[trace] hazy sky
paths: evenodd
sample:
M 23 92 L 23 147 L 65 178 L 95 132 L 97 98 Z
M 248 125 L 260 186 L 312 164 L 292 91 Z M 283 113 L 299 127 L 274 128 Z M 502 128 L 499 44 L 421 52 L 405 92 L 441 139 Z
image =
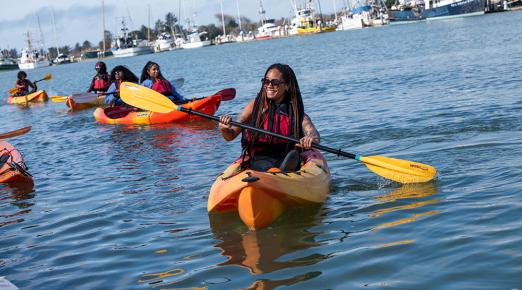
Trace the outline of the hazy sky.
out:
M 102 31 L 101 0 L 50 0 L 46 1 L 36 0 L 13 1 L 1 0 L 0 19 L 0 48 L 15 48 L 20 49 L 26 46 L 26 33 L 30 30 L 33 41 L 40 39 L 40 34 L 38 30 L 38 18 L 46 47 L 68 45 L 73 47 L 76 42 L 81 44 L 84 40 L 88 40 L 95 45 L 101 40 Z M 105 17 L 106 29 L 114 34 L 119 32 L 119 25 L 118 18 L 126 17 L 130 29 L 137 29 L 143 25 L 148 25 L 148 5 L 150 5 L 151 27 L 157 18 L 164 19 L 166 12 L 173 12 L 176 16 L 181 11 L 182 24 L 186 24 L 184 20 L 197 12 L 196 21 L 198 25 L 211 24 L 209 23 L 220 24 L 215 14 L 220 12 L 220 0 L 105 0 Z M 240 13 L 252 21 L 259 21 L 259 0 L 223 0 L 224 14 L 237 15 L 236 1 L 238 1 Z M 268 18 L 290 17 L 292 15 L 291 0 L 262 0 Z M 334 1 L 338 11 L 345 0 L 321 0 L 321 8 L 323 13 L 333 13 Z M 52 18 L 54 10 L 56 33 L 53 31 Z

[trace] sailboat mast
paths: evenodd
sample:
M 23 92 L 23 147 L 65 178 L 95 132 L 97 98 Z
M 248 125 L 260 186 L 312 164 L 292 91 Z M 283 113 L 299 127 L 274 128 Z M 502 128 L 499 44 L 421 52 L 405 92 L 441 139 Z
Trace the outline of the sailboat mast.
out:
M 52 16 L 53 32 L 55 40 L 56 50 L 57 58 L 60 55 L 58 41 L 56 31 L 56 27 L 55 18 L 54 9 L 52 9 L 51 12 L 52 12 Z
M 222 18 L 223 34 L 223 36 L 226 36 L 225 22 L 224 19 L 223 4 L 223 0 L 221 0 L 220 3 Z
M 239 3 L 238 1 L 240 0 L 236 0 L 236 4 L 238 17 L 238 21 L 240 32 L 242 31 L 241 18 L 239 7 Z
M 103 56 L 101 57 L 105 56 L 106 47 L 105 34 L 105 19 L 104 4 L 104 0 L 102 0 L 102 40 L 103 50 L 101 55 Z
M 150 19 L 150 4 L 148 4 L 148 26 L 147 35 L 148 43 L 150 43 L 150 25 L 151 27 L 150 21 L 151 17 Z

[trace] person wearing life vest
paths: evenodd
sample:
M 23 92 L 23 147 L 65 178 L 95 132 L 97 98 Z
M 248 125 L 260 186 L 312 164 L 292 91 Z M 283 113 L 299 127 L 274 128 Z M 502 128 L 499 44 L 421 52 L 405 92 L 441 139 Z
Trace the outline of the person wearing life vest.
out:
M 35 92 L 37 89 L 36 83 L 34 83 L 27 79 L 27 74 L 23 71 L 19 71 L 17 75 L 17 79 L 15 82 L 15 86 L 18 90 L 17 91 L 13 96 L 22 96 Z
M 152 89 L 168 97 L 171 101 L 176 102 L 180 102 L 185 100 L 183 96 L 182 96 L 177 92 L 175 87 L 167 80 L 163 76 L 160 71 L 160 67 L 157 63 L 148 61 L 142 70 L 142 73 L 140 79 L 140 83 L 141 85 Z
M 304 108 L 301 95 L 296 77 L 293 71 L 288 65 L 276 63 L 270 66 L 264 74 L 260 90 L 256 97 L 248 103 L 239 116 L 237 121 L 255 127 L 300 140 L 300 144 L 294 144 L 282 139 L 242 129 L 230 124 L 232 117 L 225 115 L 220 117 L 219 128 L 225 140 L 230 141 L 234 139 L 242 132 L 242 145 L 243 149 L 242 160 L 242 167 L 260 171 L 266 171 L 271 168 L 277 168 L 286 172 L 299 170 L 300 164 L 300 155 L 296 149 L 303 150 L 310 150 L 313 143 L 320 143 L 320 136 L 308 115 L 304 113 Z
M 105 63 L 101 61 L 100 61 L 96 63 L 95 68 L 97 73 L 93 78 L 91 82 L 90 86 L 87 92 L 101 93 L 105 93 L 109 87 L 111 83 L 111 78 L 107 71 L 107 68 Z
M 105 97 L 104 102 L 106 106 L 117 106 L 126 104 L 120 99 L 120 84 L 123 82 L 127 82 L 138 83 L 139 79 L 135 74 L 126 67 L 120 65 L 113 68 L 111 72 L 111 79 L 115 80 L 113 81 L 108 89 Z

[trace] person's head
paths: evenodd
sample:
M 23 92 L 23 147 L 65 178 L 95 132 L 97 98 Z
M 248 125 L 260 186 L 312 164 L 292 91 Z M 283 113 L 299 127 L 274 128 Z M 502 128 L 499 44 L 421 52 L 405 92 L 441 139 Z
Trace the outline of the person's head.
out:
M 95 65 L 95 69 L 97 72 L 98 73 L 103 74 L 107 74 L 107 68 L 105 63 L 101 61 L 98 61 Z
M 142 82 L 147 79 L 164 79 L 164 78 L 161 73 L 159 64 L 156 63 L 151 61 L 148 61 L 142 70 L 142 73 L 140 78 L 140 82 Z
M 255 123 L 253 124 L 257 127 L 262 124 L 262 112 L 268 105 L 268 110 L 269 114 L 272 114 L 274 105 L 285 101 L 289 106 L 289 113 L 292 118 L 291 124 L 293 136 L 297 138 L 302 137 L 302 123 L 304 116 L 304 107 L 298 83 L 294 72 L 289 65 L 277 63 L 268 67 L 262 79 L 262 84 L 254 105 L 252 119 Z
M 111 78 L 114 80 L 118 80 L 136 83 L 138 83 L 138 79 L 136 75 L 126 67 L 121 65 L 117 65 L 119 66 L 114 67 L 111 72 Z
M 18 81 L 19 80 L 23 80 L 27 78 L 27 74 L 23 71 L 19 71 L 17 74 Z

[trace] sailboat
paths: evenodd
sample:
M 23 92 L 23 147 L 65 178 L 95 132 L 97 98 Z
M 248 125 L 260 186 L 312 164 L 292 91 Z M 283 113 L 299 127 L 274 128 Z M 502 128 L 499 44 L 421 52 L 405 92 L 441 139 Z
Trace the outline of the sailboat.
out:
M 41 51 L 37 50 L 38 49 L 33 49 L 32 44 L 31 35 L 30 37 L 30 32 L 27 32 L 27 42 L 28 46 L 21 51 L 21 56 L 18 60 L 18 66 L 20 70 L 36 69 L 36 68 L 49 66 L 50 64 L 49 60 L 44 56 L 42 55 Z
M 181 43 L 180 44 L 181 48 L 186 49 L 198 48 L 207 46 L 211 45 L 211 41 L 207 39 L 206 34 L 208 33 L 206 32 L 199 32 L 194 20 L 194 24 L 191 28 L 190 24 L 190 20 L 188 20 L 190 29 L 190 33 L 186 36 L 186 40 Z M 197 14 L 195 12 L 193 18 L 196 18 Z M 202 41 L 201 37 L 205 37 L 206 39 Z

